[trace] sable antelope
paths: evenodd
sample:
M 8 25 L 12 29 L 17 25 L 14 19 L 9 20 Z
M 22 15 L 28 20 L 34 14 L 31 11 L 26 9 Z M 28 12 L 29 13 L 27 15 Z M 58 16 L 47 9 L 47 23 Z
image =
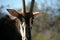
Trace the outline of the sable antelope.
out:
M 6 40 L 4 39 L 9 40 L 31 40 L 31 27 L 33 19 L 33 16 L 37 14 L 39 14 L 39 12 L 33 12 L 33 8 L 35 0 L 32 0 L 30 10 L 29 12 L 26 12 L 25 4 L 25 0 L 21 0 L 23 1 L 23 12 L 20 12 L 20 13 L 13 9 L 7 9 L 7 11 L 12 15 L 10 16 L 7 15 L 5 18 L 1 18 L 0 22 L 0 26 L 1 28 L 0 29 L 1 33 L 0 34 L 3 34 L 1 35 L 3 40 Z M 12 18 L 10 17 L 13 16 Z

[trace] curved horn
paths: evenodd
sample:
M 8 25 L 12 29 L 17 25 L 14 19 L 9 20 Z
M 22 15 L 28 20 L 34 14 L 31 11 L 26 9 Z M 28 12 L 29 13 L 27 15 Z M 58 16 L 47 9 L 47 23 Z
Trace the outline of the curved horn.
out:
M 30 14 L 33 12 L 33 8 L 34 6 L 35 0 L 32 0 L 30 8 L 30 12 L 29 10 Z
M 27 14 L 26 13 L 26 9 L 25 4 L 25 0 L 22 0 L 22 5 L 23 9 L 22 7 L 23 15 Z

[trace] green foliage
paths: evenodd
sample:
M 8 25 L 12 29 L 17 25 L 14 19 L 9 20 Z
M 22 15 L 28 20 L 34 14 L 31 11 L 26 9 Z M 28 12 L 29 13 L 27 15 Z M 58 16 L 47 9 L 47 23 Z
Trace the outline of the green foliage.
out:
M 35 40 L 60 40 L 60 16 L 58 16 L 54 17 L 54 20 L 50 19 L 52 18 L 51 15 L 46 12 L 43 12 L 42 15 L 38 16 L 38 18 L 35 18 L 34 21 L 32 31 L 32 39 Z

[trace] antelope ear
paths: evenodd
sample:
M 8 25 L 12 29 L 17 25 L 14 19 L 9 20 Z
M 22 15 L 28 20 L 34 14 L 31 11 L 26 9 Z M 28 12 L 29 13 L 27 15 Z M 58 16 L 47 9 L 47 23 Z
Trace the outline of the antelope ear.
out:
M 12 9 L 7 9 L 7 10 L 11 15 L 16 17 L 20 15 L 18 14 L 23 15 L 19 13 L 15 10 L 13 9 Z
M 33 12 L 33 16 L 39 15 L 41 13 L 39 12 Z

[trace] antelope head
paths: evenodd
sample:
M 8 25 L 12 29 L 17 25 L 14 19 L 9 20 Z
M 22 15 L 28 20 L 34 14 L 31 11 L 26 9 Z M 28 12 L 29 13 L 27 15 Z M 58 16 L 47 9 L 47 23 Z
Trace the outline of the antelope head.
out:
M 33 17 L 38 14 L 40 13 L 38 12 L 33 12 L 33 8 L 35 0 L 32 0 L 31 5 L 29 12 L 26 12 L 25 1 L 26 0 L 22 0 L 23 7 L 22 11 L 24 12 L 17 12 L 16 10 L 12 9 L 7 9 L 7 11 L 13 16 L 17 18 L 13 19 L 13 20 L 17 19 L 18 23 L 17 24 L 18 28 L 17 28 L 19 33 L 21 34 L 22 38 L 22 40 L 31 40 L 31 25 L 33 24 L 32 20 L 33 22 Z

